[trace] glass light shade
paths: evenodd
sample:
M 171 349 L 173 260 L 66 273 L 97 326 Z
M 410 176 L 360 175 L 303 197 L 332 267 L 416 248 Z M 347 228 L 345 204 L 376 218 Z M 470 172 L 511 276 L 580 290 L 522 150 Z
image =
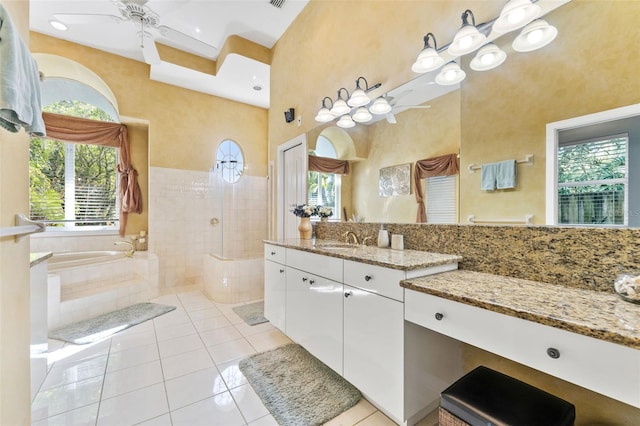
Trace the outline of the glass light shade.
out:
M 412 71 L 418 73 L 424 73 L 435 70 L 444 64 L 444 60 L 437 52 L 434 48 L 429 47 L 422 50 L 418 56 L 415 63 L 412 66 Z
M 510 0 L 503 8 L 498 18 L 494 23 L 492 29 L 498 33 L 504 33 L 518 29 L 529 23 L 538 17 L 540 13 L 540 7 L 536 4 L 532 4 L 531 0 Z
M 347 114 L 351 109 L 343 99 L 338 99 L 334 104 L 330 111 L 334 116 L 338 116 L 340 115 Z
M 358 107 L 363 106 L 368 104 L 371 100 L 367 95 L 362 89 L 356 89 L 352 94 L 350 98 L 348 99 L 347 104 L 352 107 Z
M 338 127 L 345 128 L 351 128 L 355 126 L 355 123 L 349 114 L 345 114 L 338 120 L 337 125 Z
M 353 115 L 352 120 L 359 123 L 364 123 L 369 121 L 372 120 L 372 116 L 370 112 L 364 107 L 359 107 Z
M 515 51 L 520 52 L 527 52 L 542 48 L 554 40 L 557 35 L 557 29 L 549 24 L 543 19 L 537 19 L 524 27 L 520 34 L 514 39 L 512 46 Z
M 446 65 L 442 69 L 435 79 L 436 83 L 440 85 L 451 85 L 459 83 L 466 77 L 466 73 L 460 68 L 458 64 L 454 62 L 451 62 Z
M 493 43 L 489 43 L 481 48 L 477 53 L 475 57 L 471 60 L 470 65 L 471 69 L 478 71 L 486 71 L 495 68 L 503 63 L 506 59 L 506 53 Z
M 369 108 L 369 111 L 373 114 L 385 114 L 391 111 L 393 109 L 392 108 L 384 97 L 378 97 Z
M 333 120 L 335 117 L 330 111 L 328 108 L 322 107 L 318 112 L 315 118 L 316 121 L 321 122 L 327 122 Z
M 451 44 L 448 49 L 448 53 L 454 56 L 460 56 L 474 51 L 484 44 L 486 37 L 484 34 L 480 33 L 476 27 L 471 25 L 465 25 L 457 32 L 452 43 Z

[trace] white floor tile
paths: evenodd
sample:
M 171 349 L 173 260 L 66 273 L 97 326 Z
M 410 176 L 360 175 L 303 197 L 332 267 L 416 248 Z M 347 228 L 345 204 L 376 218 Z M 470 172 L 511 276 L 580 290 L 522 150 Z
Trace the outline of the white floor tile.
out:
M 102 398 L 105 399 L 163 382 L 163 375 L 160 361 L 156 360 L 151 362 L 120 370 L 108 372 L 105 376 L 102 394 Z
M 117 426 L 130 425 L 154 418 L 169 412 L 165 391 L 163 382 L 155 385 L 128 393 L 112 398 L 103 400 L 100 405 L 97 424 L 99 426 Z
M 83 407 L 37 421 L 32 422 L 32 426 L 66 426 L 70 425 L 77 426 L 95 426 L 98 412 L 98 403 L 96 403 L 91 405 Z
M 137 426 L 172 426 L 170 414 L 165 414 L 137 424 Z
M 208 352 L 204 349 L 201 349 L 161 359 L 165 380 L 169 380 L 196 371 L 214 367 L 214 364 Z
M 181 309 L 177 309 L 170 312 L 155 318 L 154 318 L 153 322 L 156 328 L 166 326 L 168 325 L 171 326 L 179 324 L 189 323 L 191 320 L 185 311 Z
M 275 330 L 275 327 L 269 322 L 267 322 L 255 325 L 252 326 L 244 322 L 243 323 L 235 325 L 236 329 L 244 336 L 248 336 L 257 334 L 269 331 Z
M 278 330 L 274 328 L 272 330 L 254 335 L 246 336 L 246 338 L 256 350 L 257 352 L 261 352 L 273 349 L 286 344 L 291 343 L 291 341 L 288 337 Z
M 354 425 L 368 417 L 377 411 L 375 407 L 363 397 L 355 406 L 348 410 L 323 425 L 326 426 L 333 426 Z
M 253 389 L 250 384 L 248 384 L 232 389 L 231 393 L 245 420 L 249 422 L 256 420 L 269 414 L 269 412 Z
M 193 320 L 193 323 L 198 332 L 202 332 L 230 326 L 233 325 L 223 315 L 214 317 L 201 319 L 197 320 Z
M 205 319 L 219 317 L 224 315 L 219 309 L 214 306 L 210 308 L 189 312 L 189 316 L 193 322 Z
M 240 370 L 238 365 L 240 360 L 235 360 L 230 362 L 229 362 L 218 365 L 218 369 L 226 384 L 229 389 L 232 389 L 245 384 L 249 382 L 244 375 Z
M 216 365 L 237 359 L 241 359 L 256 353 L 255 349 L 253 347 L 245 338 L 226 342 L 218 345 L 206 347 Z
M 213 367 L 191 373 L 165 382 L 170 409 L 175 410 L 205 399 L 220 393 L 227 392 L 228 390 L 222 377 L 217 368 Z
M 194 334 L 198 334 L 195 328 L 192 323 L 182 323 L 184 324 L 172 325 L 174 326 L 159 327 L 156 329 L 156 333 L 158 341 L 162 341 Z
M 237 331 L 235 327 L 231 326 L 229 327 L 225 327 L 200 333 L 203 341 L 206 346 L 213 346 L 217 345 L 234 340 L 242 338 L 242 335 Z
M 36 397 L 32 405 L 32 421 L 39 420 L 92 404 L 100 400 L 101 391 L 103 380 L 103 376 L 99 376 L 89 379 L 73 383 L 63 386 L 39 392 Z
M 141 332 L 143 333 L 125 334 L 117 334 L 111 338 L 111 346 L 110 353 L 152 344 L 156 343 L 156 339 L 155 332 Z
M 376 412 L 366 418 L 357 424 L 359 426 L 396 426 L 396 423 L 391 420 L 380 411 L 376 411 Z
M 234 426 L 240 426 L 246 424 L 230 393 L 226 392 L 171 412 L 173 426 L 203 426 L 207 425 Z
M 49 362 L 53 362 L 55 367 L 64 364 L 68 364 L 75 363 L 105 355 L 108 355 L 111 343 L 109 339 L 93 344 L 81 345 L 76 345 L 64 342 L 64 344 L 62 345 L 49 346 L 48 354 Z
M 164 358 L 204 348 L 203 342 L 198 334 L 184 336 L 162 341 L 158 343 L 161 358 Z
M 263 417 L 262 417 L 249 423 L 249 426 L 278 426 L 278 424 L 272 415 L 268 415 Z
M 159 352 L 157 343 L 146 345 L 124 350 L 110 354 L 107 365 L 107 372 L 119 370 L 150 362 L 159 359 Z
M 56 363 L 50 370 L 41 387 L 44 390 L 80 381 L 98 376 L 103 376 L 106 369 L 107 359 L 107 355 L 102 355 L 91 358 L 81 360 L 76 363 L 66 363 L 60 364 Z

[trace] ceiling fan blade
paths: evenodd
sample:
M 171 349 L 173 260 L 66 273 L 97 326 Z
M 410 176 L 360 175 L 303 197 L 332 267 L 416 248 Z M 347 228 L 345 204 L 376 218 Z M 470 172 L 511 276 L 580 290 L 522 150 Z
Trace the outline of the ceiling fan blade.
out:
M 386 118 L 387 122 L 391 124 L 396 124 L 397 122 L 397 121 L 394 114 L 392 112 L 388 112 L 390 113 L 387 113 Z
M 61 14 L 53 14 L 54 18 L 65 24 L 76 25 L 105 24 L 109 24 L 125 22 L 122 18 L 114 15 L 102 14 L 69 14 L 63 13 Z
M 155 65 L 160 63 L 161 61 L 157 48 L 153 39 L 145 37 L 144 44 L 141 45 L 142 52 L 145 62 L 150 65 Z
M 169 27 L 161 25 L 156 28 L 164 38 L 165 37 L 179 45 L 189 49 L 207 57 L 214 57 L 217 50 L 215 47 L 201 41 L 184 33 Z

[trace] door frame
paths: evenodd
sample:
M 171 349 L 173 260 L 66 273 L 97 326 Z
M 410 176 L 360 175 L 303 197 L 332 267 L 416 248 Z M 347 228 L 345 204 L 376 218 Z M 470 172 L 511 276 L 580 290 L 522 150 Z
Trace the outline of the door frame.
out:
M 287 210 L 284 205 L 284 154 L 287 150 L 301 144 L 304 152 L 308 153 L 306 133 L 302 134 L 297 136 L 288 141 L 281 144 L 277 147 L 277 212 L 276 216 L 277 226 L 277 238 L 282 239 L 284 235 L 284 215 Z M 302 176 L 306 184 L 307 168 L 307 163 L 303 161 L 303 172 Z

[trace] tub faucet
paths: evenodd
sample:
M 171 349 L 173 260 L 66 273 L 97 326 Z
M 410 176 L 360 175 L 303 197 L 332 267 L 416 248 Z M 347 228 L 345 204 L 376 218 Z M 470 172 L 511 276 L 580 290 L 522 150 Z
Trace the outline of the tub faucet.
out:
M 133 256 L 135 252 L 135 247 L 133 243 L 128 241 L 118 241 L 114 242 L 114 245 L 119 245 L 124 244 L 129 246 L 129 250 L 127 252 L 126 256 L 129 257 L 133 257 Z

